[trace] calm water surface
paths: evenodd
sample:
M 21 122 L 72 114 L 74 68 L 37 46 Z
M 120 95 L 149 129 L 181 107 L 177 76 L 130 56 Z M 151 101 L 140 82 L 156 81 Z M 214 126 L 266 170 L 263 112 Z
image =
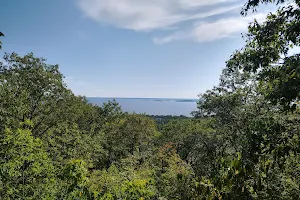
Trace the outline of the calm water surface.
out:
M 134 113 L 132 112 L 139 113 L 145 113 L 151 115 L 182 115 L 189 116 L 192 111 L 196 110 L 197 106 L 196 101 L 197 103 L 197 99 L 171 99 L 151 98 L 115 98 L 115 100 L 119 103 L 122 108 L 122 110 L 127 112 Z M 111 101 L 114 99 L 112 98 L 107 98 L 89 97 L 88 99 L 90 103 L 96 104 L 100 106 L 105 102 Z

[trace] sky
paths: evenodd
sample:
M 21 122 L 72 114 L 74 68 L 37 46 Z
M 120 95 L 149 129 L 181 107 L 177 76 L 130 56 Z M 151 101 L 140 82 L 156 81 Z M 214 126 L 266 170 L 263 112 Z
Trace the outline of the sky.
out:
M 248 23 L 254 19 L 263 20 L 268 10 L 264 7 L 244 17 L 240 15 L 240 11 L 245 2 L 244 0 L 62 0 L 2 0 L 0 4 L 0 31 L 6 35 L 2 40 L 3 47 L 0 51 L 1 56 L 6 52 L 16 52 L 22 55 L 32 52 L 37 56 L 46 58 L 48 64 L 59 64 L 60 70 L 64 75 L 67 86 L 77 95 L 83 95 L 89 97 L 118 97 L 173 98 L 197 98 L 198 94 L 203 93 L 218 83 L 220 74 L 231 54 L 245 44 L 240 34 L 246 32 Z

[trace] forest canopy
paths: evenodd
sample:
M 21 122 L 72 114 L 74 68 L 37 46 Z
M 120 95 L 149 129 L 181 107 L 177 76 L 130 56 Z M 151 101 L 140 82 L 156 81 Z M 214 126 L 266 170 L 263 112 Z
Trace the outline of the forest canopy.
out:
M 37 57 L 31 53 L 22 56 L 16 53 L 6 53 L 0 63 L 0 199 L 83 199 L 87 200 L 122 199 L 142 200 L 171 199 L 196 200 L 209 199 L 213 200 L 228 199 L 299 199 L 300 189 L 300 112 L 299 108 L 300 86 L 300 63 L 299 54 L 294 48 L 299 46 L 300 18 L 300 1 L 249 0 L 241 11 L 243 15 L 255 11 L 260 4 L 276 3 L 278 11 L 269 14 L 263 24 L 255 21 L 249 25 L 244 47 L 234 52 L 228 61 L 220 77 L 219 84 L 199 96 L 198 109 L 191 118 L 180 116 L 176 117 L 168 116 L 163 117 L 129 113 L 123 112 L 117 102 L 112 101 L 99 106 L 91 104 L 84 96 L 76 96 L 67 86 L 58 65 L 47 64 L 46 59 Z

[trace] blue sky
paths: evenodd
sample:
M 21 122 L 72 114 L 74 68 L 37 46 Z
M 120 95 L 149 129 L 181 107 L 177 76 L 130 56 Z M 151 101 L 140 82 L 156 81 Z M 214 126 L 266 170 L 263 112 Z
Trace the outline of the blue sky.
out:
M 59 64 L 61 72 L 65 75 L 65 81 L 75 94 L 102 97 L 152 97 L 175 98 L 196 98 L 198 94 L 202 93 L 216 85 L 222 70 L 225 66 L 225 62 L 235 50 L 243 46 L 240 32 L 246 32 L 247 24 L 255 18 L 262 20 L 265 16 L 266 10 L 260 9 L 258 13 L 251 14 L 246 17 L 239 16 L 240 10 L 245 1 L 239 0 L 62 0 L 28 0 L 24 1 L 16 0 L 1 0 L 0 29 L 5 35 L 1 52 L 16 52 L 22 55 L 32 51 L 35 55 L 47 58 L 47 62 L 53 64 Z

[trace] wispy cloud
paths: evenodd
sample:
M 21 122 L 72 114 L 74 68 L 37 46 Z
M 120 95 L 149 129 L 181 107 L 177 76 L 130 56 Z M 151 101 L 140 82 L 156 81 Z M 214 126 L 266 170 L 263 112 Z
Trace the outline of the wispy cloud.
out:
M 78 0 L 78 5 L 85 15 L 90 18 L 100 22 L 109 24 L 117 27 L 139 31 L 143 31 L 166 28 L 180 22 L 193 19 L 207 17 L 216 14 L 220 14 L 231 10 L 236 7 L 236 5 L 220 9 L 220 7 L 216 8 L 215 5 L 227 2 L 233 2 L 233 0 Z M 208 12 L 203 9 L 204 6 L 213 6 Z
M 259 13 L 261 14 L 257 14 L 243 18 L 244 17 L 238 17 L 222 19 L 212 22 L 203 22 L 195 23 L 191 29 L 184 31 L 180 31 L 176 32 L 164 37 L 157 37 L 152 40 L 158 44 L 162 44 L 178 40 L 182 40 L 191 39 L 198 42 L 204 42 L 217 40 L 219 39 L 231 37 L 234 33 L 240 33 L 247 30 L 247 25 L 255 19 L 258 21 L 262 21 L 266 18 L 266 14 Z
M 152 40 L 158 44 L 162 44 L 178 40 L 184 40 L 188 39 L 200 42 L 207 41 L 211 41 L 228 37 L 235 33 L 240 32 L 245 30 L 249 22 L 252 22 L 254 16 L 249 16 L 244 18 L 238 14 L 244 2 L 241 0 L 78 0 L 78 6 L 83 12 L 85 16 L 101 23 L 110 25 L 119 28 L 143 32 L 157 30 L 165 30 L 166 33 L 170 31 L 169 35 L 161 37 L 156 37 Z M 225 13 L 233 13 L 233 10 L 237 17 L 225 17 Z M 208 22 L 208 17 L 213 17 L 213 21 Z M 261 17 L 260 13 L 254 17 Z
M 64 82 L 69 86 L 70 85 L 84 85 L 88 84 L 86 82 L 75 78 L 76 77 L 69 76 L 64 78 Z

